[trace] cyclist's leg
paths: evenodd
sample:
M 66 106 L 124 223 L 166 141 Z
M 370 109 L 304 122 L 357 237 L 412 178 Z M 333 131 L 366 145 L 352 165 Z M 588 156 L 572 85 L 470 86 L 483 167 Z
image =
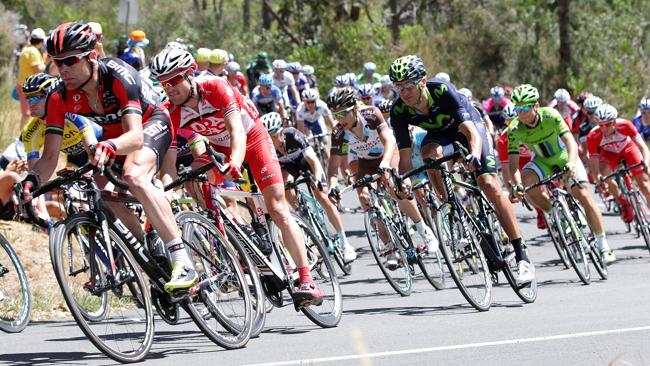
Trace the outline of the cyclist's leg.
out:
M 551 174 L 552 170 L 547 165 L 536 159 L 534 159 L 526 164 L 522 170 L 522 181 L 525 187 L 535 184 L 545 177 Z M 526 196 L 527 200 L 535 207 L 540 209 L 547 214 L 551 211 L 551 203 L 548 194 L 541 189 L 541 186 L 527 191 Z
M 633 172 L 636 181 L 640 192 L 642 193 L 646 200 L 646 201 L 650 207 L 650 176 L 642 169 Z

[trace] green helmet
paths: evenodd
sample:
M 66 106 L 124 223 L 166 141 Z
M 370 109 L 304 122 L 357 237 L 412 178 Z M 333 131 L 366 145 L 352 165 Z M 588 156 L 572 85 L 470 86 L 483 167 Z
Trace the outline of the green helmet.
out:
M 256 55 L 257 60 L 258 59 L 268 59 L 268 53 L 263 51 L 262 51 L 260 52 Z
M 529 84 L 522 84 L 514 89 L 511 100 L 515 103 L 524 103 L 528 104 L 537 102 L 539 98 L 539 92 L 536 88 Z
M 426 75 L 426 69 L 422 60 L 417 55 L 407 55 L 409 56 L 404 56 L 397 59 L 390 65 L 389 76 L 392 82 L 397 82 L 407 80 L 419 79 Z

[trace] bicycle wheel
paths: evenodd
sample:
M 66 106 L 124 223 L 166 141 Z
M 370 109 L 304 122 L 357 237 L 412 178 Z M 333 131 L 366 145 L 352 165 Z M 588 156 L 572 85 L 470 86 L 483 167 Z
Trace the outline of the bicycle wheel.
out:
M 200 281 L 192 288 L 190 300 L 183 305 L 198 326 L 211 341 L 225 348 L 232 349 L 244 347 L 250 338 L 252 327 L 252 307 L 250 290 L 236 253 L 215 225 L 206 217 L 196 212 L 188 211 L 182 211 L 175 216 L 182 234 L 182 239 L 194 262 Z
M 53 256 L 52 261 L 56 277 L 69 310 L 84 333 L 94 345 L 110 358 L 122 363 L 142 361 L 149 351 L 152 344 L 154 332 L 153 311 L 147 284 L 135 260 L 127 247 L 115 233 L 109 229 L 109 238 L 105 237 L 93 214 L 87 213 L 81 213 L 71 216 L 53 230 L 50 237 L 51 248 Z M 78 227 L 88 234 L 87 239 L 94 241 L 103 251 L 112 250 L 115 259 L 120 261 L 120 265 L 116 267 L 114 276 L 104 265 L 97 266 L 97 271 L 105 274 L 92 277 L 90 268 L 87 264 L 87 253 L 82 252 L 83 244 L 79 243 Z M 108 294 L 110 306 L 106 310 L 106 314 L 96 321 L 90 321 L 83 313 L 95 313 L 102 308 L 104 294 Z M 140 298 L 133 295 L 132 291 L 124 291 L 130 282 L 134 285 Z
M 323 303 L 319 306 L 310 306 L 302 307 L 301 310 L 311 321 L 320 326 L 326 328 L 337 326 L 342 316 L 342 295 L 338 278 L 335 269 L 325 248 L 318 236 L 302 218 L 296 214 L 292 213 L 291 215 L 301 230 L 305 244 L 307 255 L 308 264 L 312 276 L 315 282 L 321 289 L 323 293 Z M 270 227 L 273 239 L 282 241 L 280 233 L 276 225 L 271 223 Z
M 441 235 L 439 239 L 441 252 L 445 260 L 451 276 L 465 299 L 476 309 L 480 311 L 487 311 L 491 305 L 491 297 L 492 283 L 485 257 L 480 247 L 477 230 L 464 215 L 464 211 L 453 210 L 450 204 L 442 204 L 435 220 L 438 231 Z M 469 233 L 468 237 L 463 233 Z
M 225 228 L 227 237 L 229 242 L 236 251 L 247 281 L 252 298 L 253 316 L 251 328 L 251 338 L 258 337 L 264 327 L 267 313 L 266 304 L 267 302 L 258 272 L 253 262 L 246 252 L 244 244 L 239 239 L 233 228 L 226 225 Z
M 373 255 L 380 269 L 391 286 L 396 292 L 402 296 L 409 296 L 412 290 L 412 276 L 406 253 L 392 229 L 390 223 L 384 222 L 379 211 L 375 208 L 371 208 L 365 213 L 364 218 L 365 227 L 370 247 Z M 396 257 L 396 264 L 391 266 L 387 265 L 388 257 L 391 256 Z
M 14 250 L 5 237 L 0 234 L 0 245 L 3 247 L 0 250 L 0 330 L 11 333 L 20 332 L 26 327 L 29 322 L 32 302 L 26 274 Z
M 552 240 L 554 247 L 556 250 L 562 263 L 565 267 L 565 269 L 571 268 L 571 263 L 568 258 L 566 251 L 564 247 L 561 243 L 561 239 L 559 237 L 559 230 L 557 224 L 554 219 L 552 215 L 550 215 L 548 221 L 548 233 Z
M 440 250 L 433 255 L 426 253 L 418 253 L 417 258 L 418 265 L 429 283 L 437 290 L 443 290 L 446 286 L 446 278 L 444 260 Z M 419 209 L 424 221 L 433 231 L 436 238 L 441 238 L 434 222 L 433 208 L 427 205 L 421 206 L 419 204 Z M 416 235 L 411 235 L 412 240 L 414 240 L 414 244 L 419 244 L 422 240 L 417 233 Z
M 580 280 L 586 285 L 589 285 L 591 276 L 587 259 L 584 249 L 589 245 L 579 229 L 565 202 L 561 201 L 561 206 L 554 206 L 553 211 L 554 219 L 558 226 L 558 230 L 560 241 L 565 249 L 569 260 Z
M 340 248 L 336 239 L 330 236 L 327 225 L 323 216 L 324 209 L 320 205 L 318 202 L 314 202 L 316 206 L 309 206 L 309 208 L 314 209 L 311 214 L 315 221 L 309 219 L 310 212 L 301 212 L 300 218 L 309 224 L 312 231 L 320 237 L 321 241 L 326 248 L 331 257 L 333 258 L 344 275 L 351 275 L 351 263 L 346 263 L 343 256 L 343 250 Z
M 650 250 L 650 213 L 645 199 L 641 193 L 637 191 L 630 192 L 630 201 L 632 204 L 635 215 L 634 220 L 634 224 L 636 228 L 637 233 L 640 233 L 643 238 L 647 248 Z
M 573 201 L 572 206 L 573 211 L 578 216 L 574 219 L 579 223 L 579 227 L 582 233 L 582 236 L 586 238 L 588 245 L 585 250 L 589 257 L 591 262 L 602 280 L 608 280 L 608 271 L 606 263 L 604 263 L 600 254 L 596 247 L 596 242 L 595 235 L 589 226 L 582 208 Z
M 518 271 L 518 263 L 516 257 L 514 248 L 512 244 L 509 240 L 495 213 L 489 205 L 490 208 L 487 214 L 486 220 L 493 239 L 496 243 L 501 256 L 506 263 L 502 270 L 510 286 L 520 299 L 526 303 L 532 303 L 536 300 L 538 291 L 537 278 L 535 277 L 530 283 L 522 284 L 517 283 L 515 275 Z M 534 266 L 532 260 L 529 262 Z M 488 205 L 485 201 L 483 205 Z

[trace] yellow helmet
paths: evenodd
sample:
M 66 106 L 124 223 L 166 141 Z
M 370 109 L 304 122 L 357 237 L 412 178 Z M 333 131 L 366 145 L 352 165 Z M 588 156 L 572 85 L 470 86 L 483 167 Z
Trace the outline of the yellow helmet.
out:
M 209 61 L 212 64 L 225 64 L 228 58 L 228 54 L 225 50 L 219 49 L 213 49 L 210 54 Z
M 209 62 L 212 51 L 210 49 L 206 48 L 198 48 L 196 52 L 196 62 Z

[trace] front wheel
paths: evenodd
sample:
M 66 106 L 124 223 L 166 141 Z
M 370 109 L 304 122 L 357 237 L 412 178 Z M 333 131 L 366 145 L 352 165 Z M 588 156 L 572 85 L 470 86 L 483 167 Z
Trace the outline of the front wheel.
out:
M 565 202 L 562 200 L 560 205 L 553 208 L 554 221 L 557 227 L 560 240 L 567 254 L 569 260 L 580 280 L 586 285 L 590 284 L 591 276 L 587 259 L 584 249 L 588 247 L 587 241 L 577 224 L 574 220 Z
M 6 332 L 13 333 L 22 331 L 26 327 L 29 322 L 31 307 L 31 296 L 26 275 L 22 266 L 15 252 L 5 237 L 0 234 L 0 245 L 3 247 L 0 250 L 0 329 Z
M 632 204 L 633 208 L 635 214 L 633 223 L 637 229 L 637 233 L 640 233 L 643 238 L 647 248 L 650 250 L 650 213 L 645 199 L 640 192 L 636 191 L 631 194 L 630 200 Z

